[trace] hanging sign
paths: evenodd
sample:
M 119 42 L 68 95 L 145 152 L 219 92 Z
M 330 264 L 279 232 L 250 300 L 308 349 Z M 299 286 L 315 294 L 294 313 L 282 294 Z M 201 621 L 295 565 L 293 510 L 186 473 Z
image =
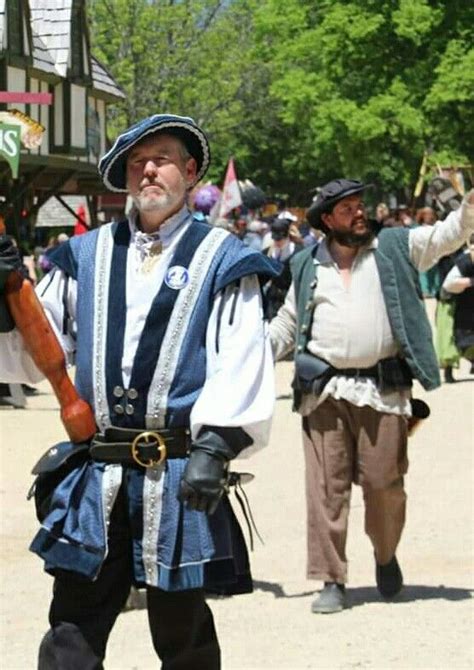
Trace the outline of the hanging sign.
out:
M 21 130 L 19 126 L 2 123 L 0 121 L 0 159 L 2 158 L 8 162 L 12 171 L 13 178 L 16 179 L 18 175 L 20 152 L 20 138 Z
M 42 125 L 20 111 L 15 109 L 4 111 L 0 111 L 0 158 L 4 158 L 9 163 L 12 170 L 13 178 L 17 179 L 20 154 L 20 143 L 29 150 L 38 148 L 41 143 L 45 129 Z
M 20 129 L 20 136 L 22 145 L 28 149 L 35 149 L 39 147 L 41 143 L 45 129 L 43 125 L 36 121 L 17 109 L 11 109 L 6 111 L 0 111 L 0 123 L 18 125 Z

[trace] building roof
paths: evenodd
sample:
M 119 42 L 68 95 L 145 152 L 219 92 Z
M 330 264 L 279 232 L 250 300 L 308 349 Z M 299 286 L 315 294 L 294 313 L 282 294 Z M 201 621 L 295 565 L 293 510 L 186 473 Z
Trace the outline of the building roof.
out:
M 91 57 L 93 86 L 96 89 L 100 90 L 117 97 L 126 98 L 124 93 L 115 82 L 113 78 L 104 67 L 94 56 Z
M 33 62 L 33 66 L 37 69 L 52 74 L 57 74 L 55 63 L 51 54 L 42 39 L 38 35 L 33 32 L 32 36 L 33 44 L 33 50 L 32 54 Z
M 41 40 L 48 52 L 54 64 L 56 72 L 62 77 L 66 77 L 71 43 L 72 9 L 72 0 L 29 0 L 30 11 L 31 15 L 32 33 Z
M 76 222 L 75 218 L 55 197 L 51 197 L 39 208 L 36 223 L 36 227 L 73 227 Z M 63 195 L 62 198 L 75 212 L 79 206 L 83 206 L 87 214 L 88 211 L 88 205 L 86 197 L 82 196 Z
M 63 78 L 67 77 L 68 69 L 71 64 L 72 32 L 73 6 L 79 3 L 85 5 L 85 0 L 28 0 L 32 39 L 32 64 L 35 69 Z M 90 54 L 92 85 L 94 89 L 118 98 L 124 98 L 125 95 L 106 68 Z M 6 25 L 6 0 L 0 0 L 0 52 L 8 49 Z M 87 42 L 87 36 L 81 39 L 85 49 Z

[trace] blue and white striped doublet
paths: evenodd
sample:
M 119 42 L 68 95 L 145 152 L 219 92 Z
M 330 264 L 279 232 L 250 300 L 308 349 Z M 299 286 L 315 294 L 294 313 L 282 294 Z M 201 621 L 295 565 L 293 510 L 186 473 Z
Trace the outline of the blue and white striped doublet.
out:
M 98 427 L 102 430 L 110 426 L 150 429 L 188 427 L 190 414 L 206 380 L 206 331 L 215 295 L 229 284 L 249 274 L 270 275 L 276 273 L 266 257 L 247 248 L 227 232 L 193 221 L 182 236 L 169 263 L 185 270 L 186 282 L 177 288 L 164 281 L 157 289 L 139 341 L 132 369 L 128 395 L 123 383 L 121 364 L 123 351 L 126 311 L 125 281 L 130 233 L 128 223 L 110 224 L 70 241 L 55 262 L 78 282 L 76 384 L 81 396 L 93 406 Z M 145 470 L 100 463 L 87 463 L 70 474 L 55 491 L 50 511 L 30 548 L 42 557 L 49 572 L 59 568 L 74 569 L 92 579 L 96 576 L 107 553 L 107 524 L 119 488 L 123 483 L 127 492 L 132 527 L 135 581 L 169 590 L 178 590 L 201 587 L 218 588 L 225 586 L 227 592 L 248 590 L 249 586 L 249 569 L 241 532 L 227 499 L 223 500 L 213 516 L 187 509 L 176 500 L 180 482 L 187 458 L 177 458 Z M 127 406 L 114 395 L 117 388 L 124 389 Z

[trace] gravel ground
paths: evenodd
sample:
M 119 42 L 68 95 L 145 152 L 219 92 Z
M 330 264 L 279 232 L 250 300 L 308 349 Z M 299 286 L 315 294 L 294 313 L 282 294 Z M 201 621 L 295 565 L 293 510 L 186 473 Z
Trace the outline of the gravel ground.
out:
M 246 487 L 256 521 L 265 544 L 257 542 L 251 558 L 256 592 L 250 595 L 210 599 L 221 641 L 224 670 L 243 670 L 388 668 L 411 669 L 474 668 L 474 649 L 472 592 L 473 584 L 473 441 L 474 377 L 469 375 L 466 361 L 456 375 L 460 381 L 429 394 L 432 416 L 411 439 L 409 447 L 410 467 L 407 479 L 408 519 L 398 554 L 407 584 L 395 603 L 382 602 L 374 585 L 374 570 L 371 546 L 363 531 L 363 508 L 360 490 L 355 487 L 352 498 L 348 550 L 350 560 L 349 589 L 350 608 L 332 616 L 311 615 L 310 604 L 321 584 L 305 579 L 305 517 L 302 451 L 298 416 L 292 413 L 289 393 L 292 365 L 285 361 L 277 365 L 277 400 L 271 443 L 266 449 L 239 463 L 239 469 L 253 472 L 257 478 Z M 4 670 L 30 670 L 36 667 L 36 650 L 46 626 L 52 581 L 42 570 L 42 563 L 26 549 L 36 528 L 32 503 L 24 499 L 31 482 L 30 468 L 47 447 L 65 437 L 53 397 L 46 382 L 38 385 L 39 394 L 29 398 L 26 410 L 0 406 L 1 463 L 0 490 L 1 511 L 1 631 L 0 666 Z M 159 665 L 152 649 L 143 608 L 122 613 L 112 634 L 106 664 L 107 670 L 151 670 Z M 428 397 L 417 387 L 417 397 Z

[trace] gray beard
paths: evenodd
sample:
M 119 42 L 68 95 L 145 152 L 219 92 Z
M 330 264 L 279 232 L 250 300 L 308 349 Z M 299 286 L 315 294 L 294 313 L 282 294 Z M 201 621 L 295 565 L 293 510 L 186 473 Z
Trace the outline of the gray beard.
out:
M 358 248 L 367 245 L 374 239 L 375 235 L 372 230 L 368 229 L 366 233 L 362 234 L 356 234 L 350 231 L 343 231 L 345 232 L 331 230 L 328 234 L 329 241 L 336 241 L 339 245 L 351 248 Z
M 156 211 L 161 211 L 170 207 L 176 203 L 173 202 L 173 198 L 169 193 L 165 193 L 157 198 L 145 198 L 137 196 L 132 196 L 132 200 L 139 211 L 147 212 Z

